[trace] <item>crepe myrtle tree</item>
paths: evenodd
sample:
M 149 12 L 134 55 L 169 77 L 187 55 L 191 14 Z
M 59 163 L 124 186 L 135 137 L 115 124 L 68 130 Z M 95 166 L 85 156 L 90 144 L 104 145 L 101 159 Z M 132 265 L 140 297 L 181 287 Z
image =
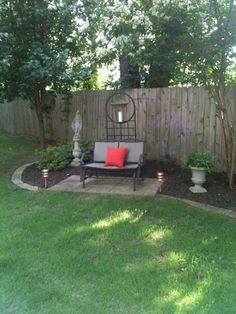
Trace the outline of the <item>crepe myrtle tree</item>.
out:
M 86 43 L 83 33 L 83 14 L 82 5 L 78 1 L 60 0 L 0 0 L 0 93 L 1 99 L 12 100 L 19 97 L 29 101 L 32 109 L 35 110 L 38 119 L 41 145 L 45 147 L 45 142 L 44 113 L 51 110 L 55 97 L 56 93 L 67 93 L 74 87 L 78 86 L 80 80 L 87 75 L 86 69 L 82 69 L 83 59 Z M 78 25 L 78 16 L 82 25 Z
M 232 188 L 234 184 L 235 161 L 236 155 L 236 127 L 233 115 L 231 111 L 233 105 L 227 95 L 226 89 L 234 82 L 235 61 L 236 55 L 235 51 L 236 41 L 236 6 L 234 0 L 211 0 L 198 2 L 198 6 L 201 11 L 201 15 L 204 21 L 202 24 L 202 29 L 197 32 L 185 47 L 188 49 L 186 52 L 189 58 L 188 63 L 188 76 L 193 79 L 193 83 L 206 86 L 215 103 L 216 109 L 216 115 L 220 123 L 224 147 L 226 166 L 226 170 L 228 178 L 229 187 Z

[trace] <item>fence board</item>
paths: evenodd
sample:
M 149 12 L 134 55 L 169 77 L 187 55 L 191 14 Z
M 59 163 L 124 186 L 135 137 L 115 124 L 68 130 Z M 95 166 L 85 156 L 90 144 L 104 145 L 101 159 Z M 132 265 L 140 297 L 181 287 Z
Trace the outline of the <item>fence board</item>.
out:
M 136 107 L 137 139 L 145 140 L 147 156 L 150 159 L 161 159 L 166 157 L 179 160 L 184 155 L 196 151 L 200 151 L 207 150 L 216 157 L 218 169 L 224 169 L 224 148 L 220 124 L 216 116 L 216 111 L 214 101 L 210 99 L 207 91 L 203 88 L 194 87 L 184 88 L 177 87 L 175 88 L 147 89 L 131 89 L 126 91 L 134 99 Z M 72 142 L 73 132 L 71 127 L 71 123 L 78 109 L 82 116 L 83 125 L 82 130 L 82 138 L 94 140 L 106 138 L 106 119 L 105 104 L 112 91 L 81 91 L 75 92 L 69 102 L 65 100 L 62 96 L 57 96 L 54 110 L 49 114 L 45 115 L 46 133 L 48 138 L 56 140 L 60 142 Z M 15 134 L 20 134 L 37 137 L 39 133 L 39 128 L 35 112 L 30 109 L 29 103 L 19 99 L 12 102 L 0 104 L 0 130 Z M 236 124 L 236 87 L 230 87 L 227 92 L 229 103 L 231 110 L 230 114 Z

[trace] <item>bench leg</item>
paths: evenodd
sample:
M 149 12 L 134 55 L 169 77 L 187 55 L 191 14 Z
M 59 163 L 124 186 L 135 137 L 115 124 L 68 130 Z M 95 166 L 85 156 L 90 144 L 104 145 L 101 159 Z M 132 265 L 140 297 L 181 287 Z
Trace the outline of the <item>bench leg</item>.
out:
M 83 188 L 85 188 L 85 170 L 82 166 L 81 173 L 81 180 L 83 184 Z
M 84 181 L 83 180 L 83 169 L 84 168 L 80 167 L 80 182 Z
M 140 175 L 141 171 L 140 167 L 138 167 L 137 172 L 137 179 L 140 180 Z
M 136 189 L 136 171 L 134 171 L 133 176 L 133 191 L 137 190 Z

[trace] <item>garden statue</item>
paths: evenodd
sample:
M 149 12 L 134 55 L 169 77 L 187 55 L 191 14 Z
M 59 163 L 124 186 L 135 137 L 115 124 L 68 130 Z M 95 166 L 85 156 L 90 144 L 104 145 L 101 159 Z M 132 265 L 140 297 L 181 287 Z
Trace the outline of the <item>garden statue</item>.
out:
M 74 137 L 78 138 L 79 141 L 80 139 L 80 134 L 82 127 L 82 121 L 81 116 L 79 111 L 79 109 L 76 113 L 75 117 L 71 125 L 72 128 L 74 132 Z
M 79 157 L 81 156 L 81 151 L 79 141 L 80 143 L 80 135 L 82 127 L 82 119 L 79 110 L 78 110 L 75 115 L 74 119 L 71 125 L 72 128 L 74 132 L 73 140 L 74 144 L 73 154 L 74 158 L 72 162 L 71 161 L 71 166 L 78 166 L 80 165 L 80 161 Z

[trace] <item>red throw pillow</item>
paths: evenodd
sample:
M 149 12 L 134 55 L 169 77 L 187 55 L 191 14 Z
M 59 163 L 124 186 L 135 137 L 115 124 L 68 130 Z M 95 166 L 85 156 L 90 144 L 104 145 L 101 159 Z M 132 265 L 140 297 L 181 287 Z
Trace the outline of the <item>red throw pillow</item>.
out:
M 125 158 L 127 154 L 128 150 L 127 148 L 116 148 L 108 147 L 107 150 L 107 155 L 105 163 L 105 166 L 111 166 L 122 167 L 124 166 Z

